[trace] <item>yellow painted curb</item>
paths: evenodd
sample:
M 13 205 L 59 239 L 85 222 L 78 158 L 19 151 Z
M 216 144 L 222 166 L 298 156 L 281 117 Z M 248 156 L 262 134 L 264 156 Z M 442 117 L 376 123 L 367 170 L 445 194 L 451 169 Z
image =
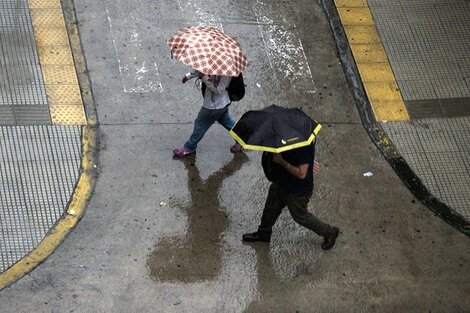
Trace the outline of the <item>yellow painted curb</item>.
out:
M 335 4 L 351 48 L 352 53 L 354 58 L 373 112 L 377 121 L 402 121 L 409 120 L 409 116 L 387 56 L 366 0 L 334 0 Z

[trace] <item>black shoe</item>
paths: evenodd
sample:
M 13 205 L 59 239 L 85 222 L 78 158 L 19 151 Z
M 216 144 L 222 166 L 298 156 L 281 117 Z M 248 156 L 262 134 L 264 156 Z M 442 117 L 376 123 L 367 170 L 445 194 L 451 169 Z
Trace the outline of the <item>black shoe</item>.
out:
M 332 248 L 335 244 L 337 238 L 339 234 L 339 228 L 335 227 L 334 228 L 333 233 L 329 235 L 324 237 L 324 241 L 321 245 L 321 248 L 324 250 L 328 250 Z
M 243 241 L 246 242 L 270 242 L 270 239 L 271 235 L 269 234 L 257 231 L 258 232 L 243 234 Z

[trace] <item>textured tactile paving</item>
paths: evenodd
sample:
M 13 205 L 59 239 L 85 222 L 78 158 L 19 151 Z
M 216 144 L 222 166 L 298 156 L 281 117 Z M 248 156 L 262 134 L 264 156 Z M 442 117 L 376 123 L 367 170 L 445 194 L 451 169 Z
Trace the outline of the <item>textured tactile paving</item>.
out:
M 450 99 L 463 98 L 467 103 L 470 96 L 470 87 L 466 81 L 470 75 L 470 42 L 469 38 L 470 30 L 470 2 L 463 0 L 397 0 L 389 1 L 369 0 L 370 9 L 380 34 L 403 97 L 409 108 L 412 118 L 435 117 L 443 102 L 450 104 Z M 455 109 L 446 109 L 456 115 L 470 115 L 470 111 L 464 109 L 460 106 Z M 419 103 L 413 100 L 427 100 L 426 110 L 420 112 Z M 438 98 L 442 101 L 432 101 Z M 426 117 L 426 111 L 431 115 Z
M 470 2 L 463 0 L 395 0 L 389 1 L 367 0 L 409 114 L 411 121 L 381 123 L 385 131 L 404 158 L 432 195 L 469 221 L 470 217 L 470 119 L 470 86 L 468 80 L 470 69 L 470 38 Z
M 59 105 L 55 106 L 51 106 L 51 115 L 53 124 L 66 125 L 75 125 L 79 124 L 84 125 L 86 124 L 86 119 L 84 118 L 85 114 L 84 109 L 82 105 Z
M 2 109 L 0 113 L 0 125 L 26 125 L 31 124 L 35 125 L 50 124 L 50 119 L 47 98 L 38 58 L 29 10 L 26 1 L 9 1 L 1 0 L 0 5 L 0 47 L 2 52 L 0 56 L 0 105 Z
M 16 2 L 0 0 L 0 23 L 0 46 L 2 53 L 0 57 L 0 106 L 4 106 L 0 111 L 0 125 L 45 125 L 49 124 L 76 125 L 86 125 L 86 118 L 67 34 L 60 2 L 36 0 L 30 2 L 31 7 L 29 9 L 26 0 Z
M 368 0 L 369 6 L 407 109 L 411 121 L 395 122 L 382 122 L 381 124 L 395 146 L 432 195 L 469 221 L 470 217 L 470 118 L 470 85 L 468 81 L 470 70 L 470 58 L 468 53 L 470 46 L 470 2 L 463 0 L 394 0 L 388 1 Z
M 0 272 L 2 272 L 31 251 L 64 213 L 80 172 L 81 148 L 81 126 L 0 126 L 0 226 L 2 230 L 0 234 Z
M 440 117 L 442 118 L 449 117 L 470 116 L 470 97 L 463 97 L 461 98 L 450 98 L 438 99 L 416 100 L 410 100 L 405 102 L 409 113 L 412 117 L 417 119 L 431 117 Z
M 412 169 L 420 178 L 431 194 L 463 216 L 466 220 L 470 220 L 470 117 L 465 117 L 448 119 L 424 119 L 407 122 L 394 122 L 382 123 L 383 128 Z
M 64 214 L 67 209 L 80 173 L 81 159 L 81 126 L 87 123 L 64 20 L 59 0 L 29 0 L 30 8 L 27 0 L 0 0 L 0 259 L 0 274 L 33 250 Z

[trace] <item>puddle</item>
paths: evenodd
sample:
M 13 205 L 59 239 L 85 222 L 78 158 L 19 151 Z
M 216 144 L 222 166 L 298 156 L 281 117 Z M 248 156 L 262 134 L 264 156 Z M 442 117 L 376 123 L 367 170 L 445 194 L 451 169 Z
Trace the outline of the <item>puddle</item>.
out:
M 147 264 L 151 277 L 157 281 L 195 282 L 199 281 L 214 280 L 222 270 L 223 247 L 221 241 L 221 235 L 226 229 L 228 225 L 228 215 L 225 208 L 219 203 L 219 191 L 224 180 L 239 170 L 244 163 L 248 161 L 248 157 L 244 154 L 236 154 L 233 159 L 222 168 L 209 176 L 206 180 L 202 179 L 195 159 L 189 159 L 177 160 L 184 164 L 188 175 L 188 187 L 190 194 L 190 202 L 181 210 L 187 214 L 188 226 L 185 235 L 164 238 L 159 241 L 148 257 Z

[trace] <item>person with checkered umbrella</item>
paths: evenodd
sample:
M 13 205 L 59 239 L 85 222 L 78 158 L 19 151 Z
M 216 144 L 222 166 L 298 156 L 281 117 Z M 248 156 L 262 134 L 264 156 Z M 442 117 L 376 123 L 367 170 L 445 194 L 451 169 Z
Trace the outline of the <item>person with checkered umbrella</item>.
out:
M 190 79 L 198 77 L 202 82 L 203 103 L 195 121 L 192 134 L 184 144 L 174 149 L 173 152 L 176 157 L 186 157 L 195 153 L 199 142 L 208 130 L 217 121 L 229 131 L 234 126 L 235 120 L 229 112 L 231 97 L 227 89 L 232 79 L 238 84 L 242 73 L 248 65 L 248 61 L 239 44 L 234 38 L 225 34 L 220 30 L 210 27 L 197 27 L 189 26 L 181 29 L 166 41 L 171 50 L 171 56 L 194 69 L 183 77 L 182 82 L 184 83 Z M 242 146 L 236 143 L 229 149 L 233 153 L 242 152 Z M 238 101 L 235 97 L 232 101 Z
M 232 78 L 227 76 L 209 75 L 205 75 L 198 71 L 192 70 L 183 77 L 182 82 L 184 83 L 190 79 L 197 77 L 201 79 L 203 88 L 203 103 L 195 121 L 193 131 L 190 137 L 184 144 L 179 147 L 174 149 L 173 152 L 176 157 L 188 157 L 196 152 L 197 145 L 211 126 L 216 122 L 218 122 L 229 131 L 230 131 L 235 124 L 235 120 L 229 112 L 229 104 L 231 103 L 227 89 Z M 242 151 L 241 145 L 236 143 L 229 149 L 233 153 L 237 153 Z

